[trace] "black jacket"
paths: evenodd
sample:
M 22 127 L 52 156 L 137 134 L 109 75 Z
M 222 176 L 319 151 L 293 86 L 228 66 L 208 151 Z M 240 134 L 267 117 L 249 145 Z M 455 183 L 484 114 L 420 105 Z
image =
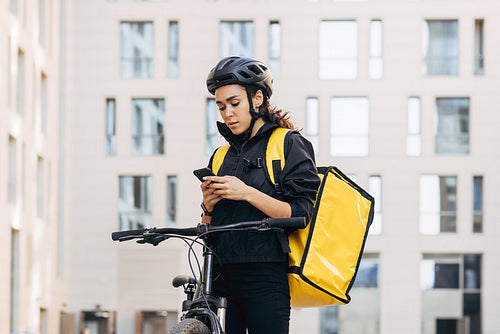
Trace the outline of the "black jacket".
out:
M 273 197 L 290 203 L 292 211 L 292 217 L 305 217 L 308 222 L 312 214 L 317 191 L 320 181 L 315 164 L 314 152 L 311 143 L 297 132 L 293 131 L 288 132 L 285 138 L 284 152 L 286 163 L 280 177 L 283 191 L 283 195 L 278 195 L 273 185 L 266 174 L 265 163 L 265 155 L 268 139 L 277 125 L 269 123 L 265 123 L 254 137 L 250 139 L 240 151 L 235 145 L 231 146 L 218 172 L 219 176 L 230 175 L 235 176 L 247 184 Z M 239 231 L 217 233 L 210 242 L 223 263 L 275 262 L 286 261 L 286 254 L 276 232 Z M 238 222 L 264 219 L 266 215 L 246 201 L 237 201 L 223 199 L 216 204 L 212 215 L 211 224 L 216 226 Z M 211 168 L 213 155 L 208 166 Z

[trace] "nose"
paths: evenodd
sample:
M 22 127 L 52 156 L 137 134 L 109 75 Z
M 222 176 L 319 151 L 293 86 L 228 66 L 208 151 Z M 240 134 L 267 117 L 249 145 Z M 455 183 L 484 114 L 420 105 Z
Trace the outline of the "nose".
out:
M 226 117 L 230 117 L 233 116 L 234 112 L 233 112 L 234 110 L 232 106 L 231 105 L 227 105 L 229 106 L 226 106 L 224 113 Z

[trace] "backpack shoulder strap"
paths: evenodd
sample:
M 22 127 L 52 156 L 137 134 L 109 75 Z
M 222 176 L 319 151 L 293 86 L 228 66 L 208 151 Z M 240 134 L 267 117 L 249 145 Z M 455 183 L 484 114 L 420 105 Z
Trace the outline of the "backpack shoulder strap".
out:
M 230 147 L 229 143 L 226 145 L 222 146 L 217 149 L 214 154 L 212 162 L 212 170 L 216 176 L 221 166 Z
M 284 143 L 286 134 L 291 130 L 283 128 L 276 128 L 271 135 L 267 144 L 266 153 L 266 162 L 267 172 L 272 183 L 276 186 L 276 179 L 279 183 L 279 176 L 285 164 L 284 149 Z M 231 145 L 227 144 L 218 148 L 215 152 L 212 161 L 212 171 L 217 175 L 218 172 Z
M 275 188 L 278 194 L 282 194 L 282 190 L 279 182 L 281 172 L 285 164 L 284 149 L 284 143 L 286 135 L 290 130 L 283 128 L 276 128 L 271 135 L 268 142 L 266 152 L 266 163 L 267 171 L 271 181 L 275 186 Z

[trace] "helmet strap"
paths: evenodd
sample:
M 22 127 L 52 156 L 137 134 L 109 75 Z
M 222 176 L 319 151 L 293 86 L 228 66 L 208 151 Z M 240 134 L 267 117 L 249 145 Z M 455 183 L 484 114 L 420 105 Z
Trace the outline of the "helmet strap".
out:
M 255 118 L 252 118 L 251 123 L 248 129 L 242 133 L 238 135 L 233 134 L 229 127 L 225 123 L 217 121 L 217 126 L 221 134 L 230 144 L 234 146 L 240 151 L 243 145 L 243 144 L 247 142 L 250 138 L 254 124 L 256 120 Z
M 243 144 L 249 140 L 251 136 L 255 122 L 263 115 L 259 112 L 256 112 L 254 108 L 250 90 L 247 85 L 245 87 L 247 94 L 249 105 L 249 110 L 251 117 L 251 122 L 248 128 L 242 133 L 238 135 L 234 135 L 226 124 L 219 122 L 217 122 L 218 127 L 220 132 L 231 144 L 235 146 L 240 150 Z

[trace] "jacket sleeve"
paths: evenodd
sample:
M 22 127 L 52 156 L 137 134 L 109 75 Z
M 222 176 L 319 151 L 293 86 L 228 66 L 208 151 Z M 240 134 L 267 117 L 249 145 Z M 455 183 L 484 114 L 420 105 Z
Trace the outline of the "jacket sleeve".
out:
M 309 141 L 297 132 L 291 130 L 286 137 L 284 150 L 286 162 L 280 178 L 284 195 L 284 200 L 290 204 L 292 211 L 292 217 L 305 217 L 308 223 L 312 215 L 317 192 L 321 181 L 316 168 L 314 152 L 312 145 Z

